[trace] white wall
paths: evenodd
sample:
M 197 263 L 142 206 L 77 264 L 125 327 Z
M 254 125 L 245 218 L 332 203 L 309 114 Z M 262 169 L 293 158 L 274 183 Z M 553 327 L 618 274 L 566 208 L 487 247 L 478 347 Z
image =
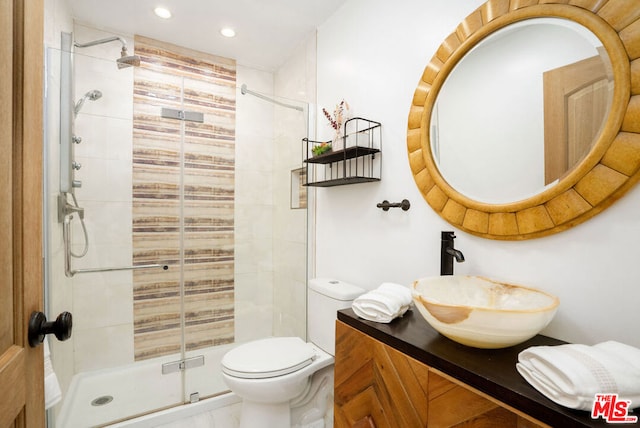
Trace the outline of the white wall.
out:
M 426 203 L 414 183 L 407 160 L 406 131 L 409 107 L 420 76 L 442 41 L 465 17 L 482 4 L 483 0 L 405 0 L 401 2 L 378 0 L 350 0 L 318 30 L 318 109 L 333 107 L 342 97 L 348 101 L 354 114 L 383 122 L 383 167 L 381 183 L 351 185 L 317 190 L 316 259 L 316 275 L 335 277 L 371 289 L 386 281 L 408 284 L 417 278 L 439 274 L 440 231 L 454 229 L 440 218 Z M 557 295 L 562 300 L 558 313 L 544 333 L 568 341 L 590 344 L 606 340 L 618 340 L 640 347 L 640 338 L 635 331 L 640 319 L 637 309 L 640 293 L 640 263 L 636 260 L 640 250 L 640 224 L 636 209 L 640 201 L 640 187 L 636 187 L 621 200 L 590 221 L 559 234 L 522 242 L 507 242 L 482 239 L 457 230 L 456 247 L 464 252 L 467 262 L 455 265 L 456 273 L 484 275 L 499 279 L 538 287 Z M 375 207 L 383 198 L 396 202 L 408 198 L 412 205 L 410 211 L 392 210 L 385 212 Z M 318 117 L 319 138 L 330 136 L 329 129 L 322 117 Z

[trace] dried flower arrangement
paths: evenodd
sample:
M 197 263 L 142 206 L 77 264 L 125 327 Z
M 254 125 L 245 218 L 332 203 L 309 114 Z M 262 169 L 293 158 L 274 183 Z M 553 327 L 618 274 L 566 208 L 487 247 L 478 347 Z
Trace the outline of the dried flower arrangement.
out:
M 345 114 L 349 109 L 348 103 L 343 99 L 336 107 L 334 111 L 333 116 L 323 107 L 323 112 L 325 116 L 328 120 L 332 128 L 338 132 L 339 132 L 343 124 L 345 118 Z

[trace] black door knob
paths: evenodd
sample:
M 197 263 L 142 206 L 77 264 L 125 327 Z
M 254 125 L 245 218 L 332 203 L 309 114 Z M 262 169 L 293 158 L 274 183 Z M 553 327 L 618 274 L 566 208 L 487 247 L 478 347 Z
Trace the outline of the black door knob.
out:
M 28 339 L 30 347 L 35 347 L 42 343 L 46 334 L 54 334 L 58 340 L 65 341 L 71 337 L 72 327 L 72 314 L 68 312 L 62 312 L 54 322 L 48 322 L 44 313 L 34 311 L 30 317 L 28 331 Z

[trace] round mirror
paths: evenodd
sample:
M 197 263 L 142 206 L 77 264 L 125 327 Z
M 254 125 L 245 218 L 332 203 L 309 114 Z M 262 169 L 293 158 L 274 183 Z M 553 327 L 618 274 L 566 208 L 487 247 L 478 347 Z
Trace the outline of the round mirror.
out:
M 426 68 L 414 95 L 409 116 L 407 139 L 410 165 L 417 185 L 430 206 L 452 225 L 475 235 L 495 239 L 527 239 L 561 231 L 588 219 L 614 202 L 639 179 L 640 159 L 640 82 L 640 66 L 631 66 L 630 60 L 640 56 L 640 11 L 623 2 L 583 0 L 577 5 L 490 0 L 466 18 L 442 44 Z M 587 69 L 586 78 L 577 78 L 577 70 Z
M 551 185 L 583 159 L 596 141 L 608 115 L 613 94 L 612 67 L 600 40 L 584 27 L 566 19 L 550 18 L 535 18 L 512 24 L 488 36 L 463 57 L 447 77 L 437 96 L 431 117 L 430 136 L 432 155 L 443 178 L 460 193 L 477 201 L 491 203 L 507 203 L 524 199 L 539 193 Z M 564 141 L 557 141 L 555 151 L 544 142 L 561 134 L 565 136 Z M 557 85 L 571 88 L 570 92 L 554 90 Z M 555 168 L 558 160 L 563 160 L 561 168 Z

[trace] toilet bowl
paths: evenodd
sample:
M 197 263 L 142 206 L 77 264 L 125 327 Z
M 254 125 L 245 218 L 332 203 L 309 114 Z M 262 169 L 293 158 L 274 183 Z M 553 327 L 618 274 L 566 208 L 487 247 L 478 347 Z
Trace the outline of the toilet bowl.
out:
M 353 299 L 366 291 L 361 288 L 332 279 L 314 279 L 309 281 L 308 298 L 309 315 L 308 328 L 310 342 L 306 342 L 298 337 L 274 337 L 256 340 L 238 346 L 226 353 L 222 360 L 222 376 L 227 386 L 243 400 L 241 413 L 240 428 L 291 428 L 291 403 L 299 401 L 315 389 L 311 388 L 314 374 L 322 369 L 333 365 L 334 360 L 335 324 L 337 310 L 350 307 Z M 321 418 L 315 426 L 324 426 Z M 326 392 L 328 388 L 316 388 Z
M 310 343 L 305 342 L 297 337 L 275 337 L 253 341 L 235 348 L 227 353 L 222 360 L 222 368 L 223 378 L 231 390 L 246 400 L 259 403 L 287 402 L 301 394 L 307 385 L 310 375 L 320 369 L 332 364 L 334 360 L 332 356 Z
M 323 368 L 333 364 L 333 357 L 312 344 L 305 342 L 297 337 L 275 337 L 250 342 L 235 348 L 227 353 L 222 360 L 222 376 L 228 387 L 243 399 L 241 422 L 240 427 L 271 427 L 275 428 L 290 427 L 290 401 L 299 396 L 306 390 L 313 374 Z

